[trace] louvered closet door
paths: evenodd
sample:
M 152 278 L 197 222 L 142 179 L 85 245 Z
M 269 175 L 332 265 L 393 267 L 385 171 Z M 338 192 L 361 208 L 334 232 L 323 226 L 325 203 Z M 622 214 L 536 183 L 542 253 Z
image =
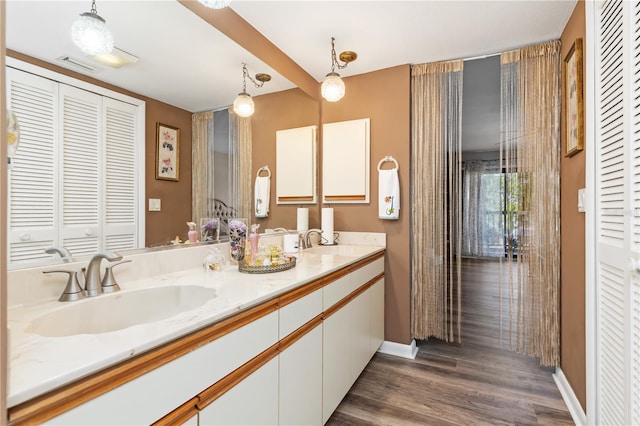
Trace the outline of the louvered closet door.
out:
M 51 256 L 43 252 L 45 248 L 57 242 L 58 199 L 56 191 L 57 185 L 57 161 L 54 154 L 57 150 L 58 137 L 56 129 L 57 106 L 57 84 L 47 79 L 13 69 L 7 68 L 7 79 L 8 105 L 17 115 L 21 132 L 19 148 L 12 160 L 12 167 L 9 173 L 8 249 L 9 263 L 18 263 Z
M 103 103 L 105 130 L 104 180 L 105 198 L 104 232 L 106 249 L 114 251 L 136 248 L 138 225 L 136 211 L 137 200 L 139 195 L 136 191 L 136 182 L 144 177 L 139 175 L 135 166 L 136 152 L 136 126 L 137 107 L 126 103 L 108 98 L 104 98 Z
M 100 134 L 102 115 L 102 97 L 96 94 L 61 84 L 59 101 L 61 113 L 61 141 L 62 145 L 60 179 L 62 191 L 61 202 L 62 202 L 61 227 L 62 244 L 75 256 L 90 255 L 99 251 L 101 235 L 99 216 L 100 208 L 101 181 L 100 177 L 102 172 L 99 158 L 101 134 Z
M 597 260 L 597 299 L 598 306 L 597 333 L 597 424 L 609 425 L 640 424 L 639 391 L 640 373 L 640 308 L 638 262 L 640 258 L 640 111 L 639 84 L 637 80 L 639 47 L 638 4 L 616 0 L 600 4 L 597 10 L 596 49 L 596 144 Z

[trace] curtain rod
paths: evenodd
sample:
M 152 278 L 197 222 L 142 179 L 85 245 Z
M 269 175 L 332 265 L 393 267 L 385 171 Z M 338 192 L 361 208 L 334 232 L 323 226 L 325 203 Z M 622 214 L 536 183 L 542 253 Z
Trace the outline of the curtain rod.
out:
M 472 60 L 483 59 L 495 56 L 498 56 L 502 54 L 502 52 L 497 52 L 499 53 L 494 53 L 476 56 L 474 57 L 463 58 L 463 61 L 468 61 Z

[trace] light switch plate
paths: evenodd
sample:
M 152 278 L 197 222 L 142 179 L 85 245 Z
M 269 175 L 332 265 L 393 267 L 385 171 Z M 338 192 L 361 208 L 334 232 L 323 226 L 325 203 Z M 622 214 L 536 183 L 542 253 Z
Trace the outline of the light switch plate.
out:
M 585 200 L 586 190 L 587 189 L 583 188 L 578 190 L 578 212 L 583 213 L 586 211 L 585 206 Z
M 149 204 L 148 209 L 150 211 L 161 211 L 161 201 L 160 199 L 156 199 L 150 198 L 148 201 Z

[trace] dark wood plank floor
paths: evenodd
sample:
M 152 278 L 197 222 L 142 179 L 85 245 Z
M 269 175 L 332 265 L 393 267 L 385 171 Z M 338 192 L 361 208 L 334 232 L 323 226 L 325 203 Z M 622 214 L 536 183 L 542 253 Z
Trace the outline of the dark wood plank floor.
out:
M 573 425 L 571 417 L 552 378 L 553 369 L 539 367 L 538 360 L 501 348 L 497 309 L 499 298 L 497 279 L 499 271 L 499 262 L 490 260 L 464 259 L 462 264 L 463 274 L 463 316 L 462 345 L 432 340 L 419 342 L 419 351 L 415 361 L 381 354 L 376 354 L 326 425 Z

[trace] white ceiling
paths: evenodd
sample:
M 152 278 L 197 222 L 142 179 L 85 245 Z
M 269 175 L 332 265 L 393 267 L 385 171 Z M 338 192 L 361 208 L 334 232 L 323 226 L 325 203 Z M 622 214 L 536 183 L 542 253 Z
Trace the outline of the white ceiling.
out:
M 330 37 L 336 37 L 336 51 L 355 50 L 359 59 L 340 72 L 344 77 L 403 64 L 472 57 L 498 52 L 559 37 L 575 5 L 576 0 L 535 1 L 250 1 L 234 0 L 231 7 L 320 82 L 330 69 Z M 247 62 L 251 74 L 267 71 L 274 79 L 259 90 L 248 84 L 248 90 L 253 96 L 288 89 L 293 85 L 177 2 L 172 0 L 146 0 L 140 1 L 98 0 L 96 8 L 114 34 L 116 46 L 141 58 L 136 64 L 117 70 L 105 69 L 90 76 L 194 112 L 219 108 L 230 104 L 242 87 L 242 62 Z M 90 1 L 47 1 L 7 0 L 6 47 L 51 62 L 65 54 L 90 62 L 70 41 L 70 26 L 79 14 L 90 10 Z

